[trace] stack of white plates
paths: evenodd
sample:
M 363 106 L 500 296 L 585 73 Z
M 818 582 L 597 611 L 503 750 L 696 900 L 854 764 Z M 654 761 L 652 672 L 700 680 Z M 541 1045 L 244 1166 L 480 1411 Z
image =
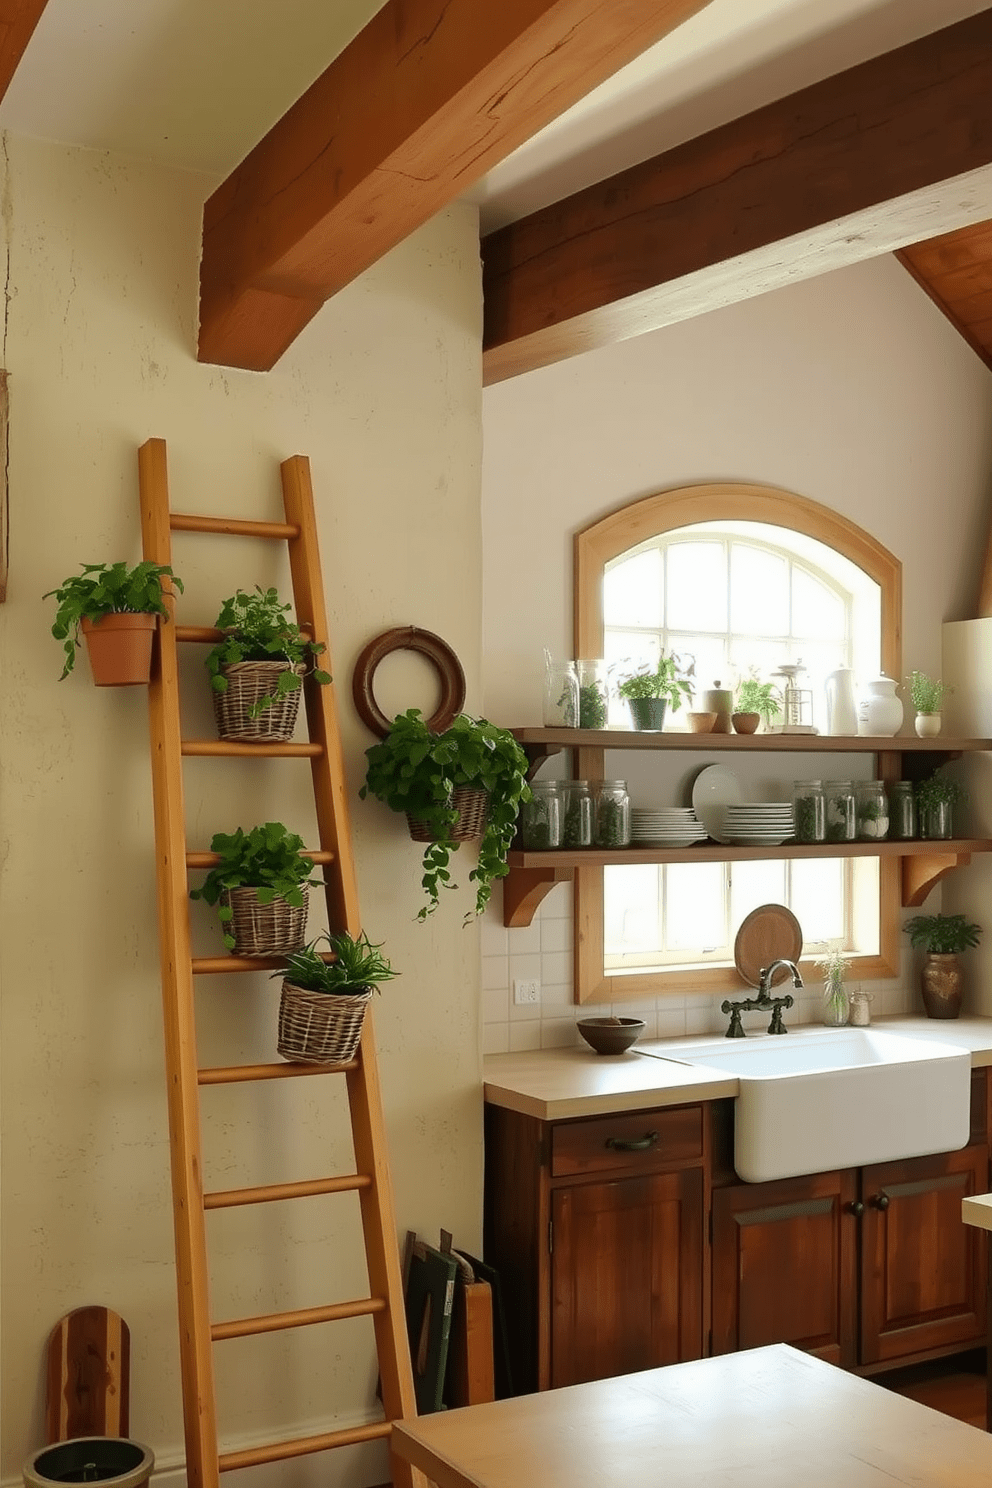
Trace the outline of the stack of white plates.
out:
M 706 839 L 708 833 L 697 817 L 693 808 L 641 808 L 633 807 L 631 815 L 631 845 L 670 847 L 687 846 Z
M 794 835 L 794 822 L 792 805 L 788 803 L 752 803 L 748 804 L 731 804 L 725 807 L 724 831 L 730 842 L 740 845 L 778 845 Z

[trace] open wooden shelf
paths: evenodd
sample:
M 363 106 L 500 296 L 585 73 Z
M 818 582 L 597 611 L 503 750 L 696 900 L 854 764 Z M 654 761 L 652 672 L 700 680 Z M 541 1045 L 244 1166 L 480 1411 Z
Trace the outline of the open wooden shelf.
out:
M 511 850 L 506 858 L 511 868 L 541 869 L 553 864 L 557 869 L 644 863 L 662 863 L 747 861 L 807 858 L 940 856 L 992 852 L 992 839 L 946 839 L 942 840 L 870 841 L 806 844 L 786 842 L 780 845 L 754 847 L 708 843 L 679 848 L 636 846 L 613 849 L 592 848 L 544 851 Z

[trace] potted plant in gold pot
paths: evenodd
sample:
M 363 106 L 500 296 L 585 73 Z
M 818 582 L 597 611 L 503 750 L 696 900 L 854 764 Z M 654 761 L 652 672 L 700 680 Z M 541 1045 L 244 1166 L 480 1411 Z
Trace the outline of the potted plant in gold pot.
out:
M 930 916 L 915 916 L 904 925 L 914 948 L 923 948 L 927 953 L 922 970 L 921 987 L 924 1004 L 928 1016 L 937 1019 L 957 1018 L 961 1010 L 963 978 L 959 958 L 962 952 L 978 945 L 982 929 L 976 924 L 967 921 L 964 915 L 937 914 Z

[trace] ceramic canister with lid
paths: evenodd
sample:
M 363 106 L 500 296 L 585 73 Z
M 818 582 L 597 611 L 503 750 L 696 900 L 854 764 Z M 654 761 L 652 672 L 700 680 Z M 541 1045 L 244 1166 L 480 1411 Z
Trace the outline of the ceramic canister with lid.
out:
M 700 712 L 716 714 L 716 721 L 711 732 L 729 734 L 733 732 L 731 717 L 734 705 L 732 689 L 721 688 L 721 682 L 717 678 L 712 689 L 703 691 L 699 705 Z

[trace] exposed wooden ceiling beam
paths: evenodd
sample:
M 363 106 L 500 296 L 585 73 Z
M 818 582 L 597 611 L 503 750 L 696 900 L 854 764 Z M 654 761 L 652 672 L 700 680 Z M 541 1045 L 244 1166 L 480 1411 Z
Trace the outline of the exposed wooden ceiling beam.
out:
M 27 45 L 45 8 L 47 0 L 0 0 L 0 100 L 5 95 Z
M 992 369 L 992 222 L 987 221 L 901 249 L 896 255 L 912 275 L 986 364 Z
M 522 372 L 986 217 L 992 200 L 992 9 L 794 94 L 507 226 L 484 240 L 485 376 L 487 383 Z
M 705 0 L 400 0 L 390 0 L 212 196 L 205 209 L 201 286 L 199 360 L 258 370 L 270 368 L 329 296 L 340 289 L 566 108 L 705 4 Z

